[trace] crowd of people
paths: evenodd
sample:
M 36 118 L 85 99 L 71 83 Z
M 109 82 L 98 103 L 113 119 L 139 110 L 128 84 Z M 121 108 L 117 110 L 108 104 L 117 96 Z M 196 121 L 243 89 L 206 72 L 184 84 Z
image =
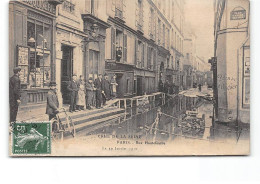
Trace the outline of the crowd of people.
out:
M 97 79 L 93 80 L 91 77 L 85 82 L 84 78 L 81 74 L 78 80 L 77 75 L 73 75 L 72 80 L 68 83 L 67 88 L 69 92 L 70 100 L 70 104 L 69 111 L 72 112 L 95 108 L 99 109 L 106 104 L 107 101 L 116 98 L 117 90 L 118 85 L 116 81 L 116 75 L 113 75 L 110 81 L 107 74 L 104 75 L 104 79 L 102 74 L 99 74 Z M 21 68 L 17 67 L 13 69 L 14 75 L 10 78 L 9 83 L 9 93 L 10 115 L 10 122 L 15 122 L 16 120 L 18 109 L 20 102 L 21 93 L 20 88 L 20 80 L 19 75 L 20 77 Z M 57 92 L 57 86 L 56 82 L 51 81 L 49 85 L 50 89 L 48 92 L 47 97 L 46 114 L 48 114 L 50 119 L 54 118 L 59 111 L 59 102 Z
M 118 84 L 116 82 L 116 75 L 113 76 L 111 80 L 109 80 L 109 78 L 107 74 L 105 74 L 103 78 L 102 74 L 99 74 L 97 79 L 93 80 L 94 79 L 90 77 L 86 83 L 82 74 L 77 81 L 77 75 L 73 75 L 72 81 L 69 82 L 67 88 L 70 93 L 70 106 L 69 111 L 71 112 L 78 111 L 86 109 L 93 109 L 91 108 L 95 107 L 98 109 L 105 105 L 107 101 L 111 99 L 116 98 L 116 89 Z
M 101 109 L 106 103 L 107 101 L 116 98 L 117 90 L 118 85 L 116 81 L 116 75 L 114 75 L 110 81 L 107 74 L 104 75 L 104 79 L 102 74 L 99 74 L 97 79 L 93 80 L 91 77 L 85 82 L 84 78 L 81 74 L 78 80 L 77 75 L 73 75 L 72 80 L 68 84 L 67 88 L 70 94 L 70 104 L 69 111 L 73 113 L 74 112 L 83 110 L 87 109 L 90 110 L 93 108 Z M 46 112 L 49 116 L 49 119 L 52 119 L 58 113 L 59 105 L 58 98 L 56 92 L 56 83 L 51 81 L 50 85 L 50 89 L 52 89 L 48 92 L 47 99 L 47 107 Z

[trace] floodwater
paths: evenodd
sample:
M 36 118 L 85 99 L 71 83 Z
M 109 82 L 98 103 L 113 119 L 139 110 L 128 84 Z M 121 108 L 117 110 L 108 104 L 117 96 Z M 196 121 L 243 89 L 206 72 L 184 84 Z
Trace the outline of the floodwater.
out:
M 241 138 L 248 138 L 249 134 L 247 130 L 238 131 L 241 130 L 236 126 L 231 126 L 224 124 L 217 124 L 212 122 L 213 110 L 213 106 L 212 102 L 199 97 L 191 97 L 183 95 L 168 96 L 165 100 L 158 98 L 155 102 L 151 102 L 148 104 L 126 109 L 125 116 L 114 120 L 114 121 L 101 124 L 94 126 L 87 130 L 84 135 L 87 136 L 102 134 L 109 135 L 116 135 L 123 138 L 129 136 L 142 137 L 142 139 L 154 141 L 173 141 L 176 139 L 190 139 L 212 141 L 224 140 L 227 138 L 237 141 Z M 189 111 L 192 113 L 197 112 L 192 116 L 186 116 Z

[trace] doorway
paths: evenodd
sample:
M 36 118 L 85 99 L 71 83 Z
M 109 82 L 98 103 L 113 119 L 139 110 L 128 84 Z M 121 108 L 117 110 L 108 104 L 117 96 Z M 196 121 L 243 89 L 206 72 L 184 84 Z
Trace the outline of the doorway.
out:
M 142 77 L 137 77 L 137 96 L 139 96 L 143 95 L 143 88 L 142 81 Z
M 61 68 L 61 91 L 64 105 L 65 104 L 69 104 L 70 98 L 70 94 L 67 88 L 69 81 L 71 81 L 73 73 L 73 47 L 68 46 L 64 45 L 60 48 L 62 49 L 62 53 Z
M 118 84 L 117 89 L 117 97 L 122 98 L 124 97 L 123 85 L 124 85 L 122 78 L 123 80 L 123 73 L 116 73 L 116 83 Z

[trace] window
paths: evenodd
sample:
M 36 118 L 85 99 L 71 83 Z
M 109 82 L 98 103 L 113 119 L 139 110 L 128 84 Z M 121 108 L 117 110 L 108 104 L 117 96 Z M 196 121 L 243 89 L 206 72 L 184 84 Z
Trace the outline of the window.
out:
M 143 29 L 143 0 L 138 0 L 138 22 L 137 26 L 138 30 L 142 31 Z
M 167 43 L 167 49 L 169 49 L 170 35 L 169 37 L 170 33 L 168 27 L 167 29 L 167 39 L 166 37 Z
M 50 64 L 51 56 L 52 34 L 52 29 L 51 25 L 38 21 L 30 19 L 28 19 L 27 26 L 27 44 L 30 49 L 28 68 L 29 82 L 28 80 L 29 86 L 30 87 L 43 87 L 48 86 L 51 79 L 51 71 Z
M 150 12 L 150 17 L 149 24 L 150 22 L 149 27 L 150 39 L 154 39 L 154 35 L 155 37 L 154 33 L 154 29 L 155 31 L 154 26 L 155 28 L 154 23 L 154 11 L 151 7 Z
M 158 45 L 162 44 L 161 43 L 161 22 L 159 18 L 158 21 L 158 37 L 157 35 L 158 39 Z
M 167 68 L 171 67 L 170 66 L 170 61 L 168 57 L 167 59 Z
M 163 33 L 162 37 L 163 35 L 162 41 L 162 45 L 165 46 L 165 25 L 163 23 Z
M 137 54 L 137 67 L 142 68 L 144 67 L 144 44 L 140 41 L 138 41 Z
M 171 22 L 173 25 L 174 21 L 174 1 L 172 1 L 172 6 L 171 10 L 172 8 L 171 12 L 172 10 Z
M 127 40 L 125 39 L 127 39 L 121 30 L 116 29 L 115 42 L 116 40 L 116 60 L 117 62 L 126 61 L 125 58 L 126 60 L 125 56 L 126 57 L 125 53 L 123 54 L 123 58 L 122 59 L 122 54 L 123 52 L 126 52 L 127 48 L 126 46 L 127 42 Z
M 151 70 L 153 70 L 153 49 L 151 47 L 147 47 L 147 68 Z
M 116 0 L 115 9 L 115 16 L 121 19 L 123 19 L 123 0 Z

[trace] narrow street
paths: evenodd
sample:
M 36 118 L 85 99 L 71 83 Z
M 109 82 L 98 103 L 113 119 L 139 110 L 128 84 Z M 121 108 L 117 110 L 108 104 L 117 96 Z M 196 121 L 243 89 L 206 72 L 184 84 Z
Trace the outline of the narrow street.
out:
M 169 141 L 177 138 L 205 140 L 206 141 L 222 141 L 227 137 L 231 138 L 235 144 L 237 140 L 237 128 L 229 125 L 216 124 L 212 127 L 213 106 L 212 102 L 194 96 L 194 94 L 200 95 L 205 94 L 211 94 L 213 89 L 207 89 L 207 87 L 203 85 L 201 92 L 195 88 L 185 91 L 183 91 L 178 95 L 173 98 L 168 98 L 165 103 L 158 101 L 154 103 L 150 103 L 144 106 L 140 106 L 126 109 L 125 117 L 117 118 L 113 121 L 107 122 L 93 126 L 81 132 L 81 136 L 85 137 L 103 134 L 108 135 L 116 135 L 120 137 L 120 135 L 137 135 L 143 137 L 148 140 Z M 204 124 L 199 126 L 184 125 L 185 117 L 187 116 L 187 112 L 192 110 L 197 111 L 197 118 L 204 118 Z M 162 114 L 156 128 L 155 124 L 158 108 L 161 109 Z M 240 138 L 246 136 L 246 132 L 240 132 Z

